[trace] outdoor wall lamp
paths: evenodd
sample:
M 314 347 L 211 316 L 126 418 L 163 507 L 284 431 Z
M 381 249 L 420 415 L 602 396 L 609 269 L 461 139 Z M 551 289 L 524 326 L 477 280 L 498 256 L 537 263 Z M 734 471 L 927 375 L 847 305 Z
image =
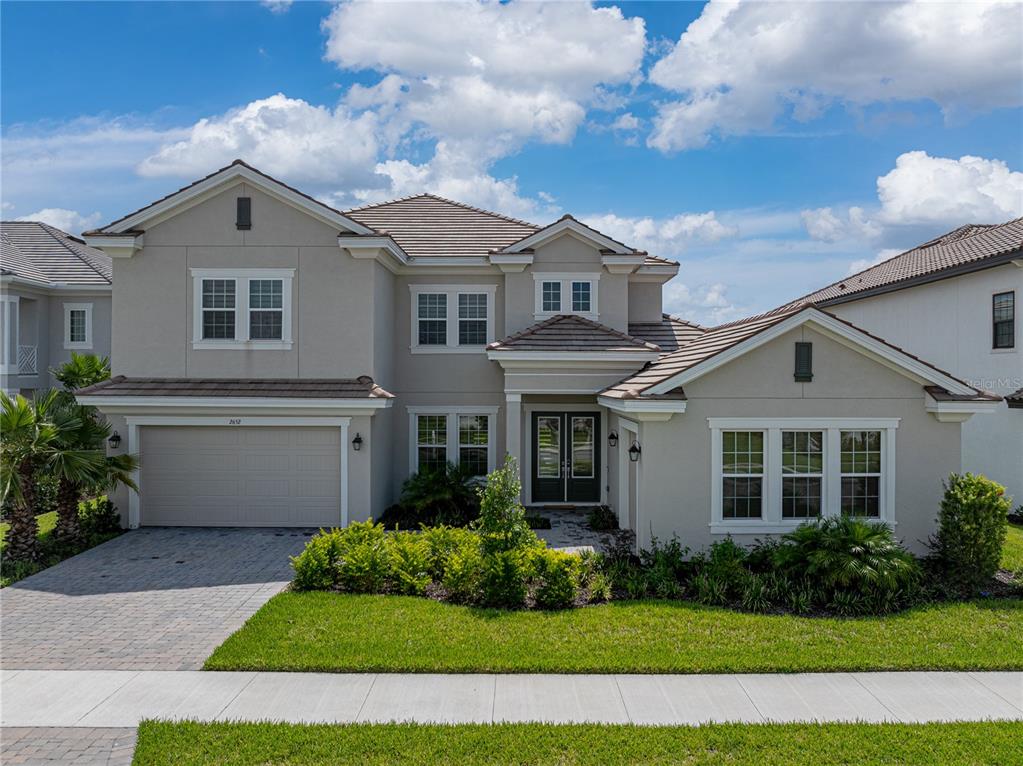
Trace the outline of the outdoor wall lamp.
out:
M 358 432 L 352 442 L 353 449 L 357 452 L 360 451 L 361 447 L 363 443 L 363 439 Z
M 641 448 L 638 441 L 634 441 L 630 447 L 628 451 L 629 458 L 631 462 L 636 462 L 639 460 L 641 453 Z
M 611 448 L 617 447 L 619 439 L 617 432 L 611 431 L 608 435 L 608 443 Z
M 108 439 L 108 444 L 110 448 L 116 450 L 119 446 L 121 442 L 121 437 L 117 431 L 114 431 Z

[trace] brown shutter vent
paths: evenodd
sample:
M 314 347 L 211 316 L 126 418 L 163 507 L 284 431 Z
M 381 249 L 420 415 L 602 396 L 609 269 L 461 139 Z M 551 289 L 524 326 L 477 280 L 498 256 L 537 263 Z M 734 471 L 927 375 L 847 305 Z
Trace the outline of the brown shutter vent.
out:
M 251 197 L 237 197 L 237 204 L 236 226 L 238 230 L 248 230 L 252 228 L 251 209 Z
M 795 366 L 794 377 L 795 381 L 803 383 L 812 381 L 813 377 L 812 368 L 812 343 L 808 342 L 795 342 Z

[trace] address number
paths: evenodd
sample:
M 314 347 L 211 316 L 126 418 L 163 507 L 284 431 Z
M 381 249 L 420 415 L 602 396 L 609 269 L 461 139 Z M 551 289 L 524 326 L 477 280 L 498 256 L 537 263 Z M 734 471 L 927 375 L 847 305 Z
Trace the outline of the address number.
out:
M 231 425 L 239 425 L 242 423 L 242 419 L 238 418 L 232 418 L 228 420 L 228 424 Z

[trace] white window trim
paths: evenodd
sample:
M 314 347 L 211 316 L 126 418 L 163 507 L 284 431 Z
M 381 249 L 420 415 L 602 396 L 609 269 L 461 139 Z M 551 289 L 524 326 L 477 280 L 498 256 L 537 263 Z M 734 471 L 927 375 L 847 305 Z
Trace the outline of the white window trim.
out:
M 827 419 L 805 418 L 707 418 L 711 433 L 711 532 L 721 534 L 759 534 L 788 532 L 805 523 L 807 519 L 782 519 L 782 431 L 822 431 L 824 435 L 824 475 L 822 479 L 822 518 L 840 516 L 841 485 L 840 440 L 841 431 L 856 430 L 881 431 L 882 471 L 879 504 L 879 517 L 870 520 L 886 523 L 894 528 L 897 523 L 895 518 L 896 454 L 896 433 L 900 419 L 843 418 Z M 762 515 L 760 519 L 724 519 L 722 511 L 722 431 L 761 431 L 765 433 L 764 472 Z
M 457 465 L 459 460 L 458 427 L 458 415 L 488 415 L 488 473 L 496 469 L 496 430 L 499 407 L 473 406 L 454 407 L 440 406 L 425 406 L 421 407 L 409 407 L 409 474 L 418 473 L 417 417 L 421 415 L 443 415 L 447 417 L 446 428 L 446 438 L 447 460 Z
M 534 319 L 544 319 L 559 315 L 572 315 L 579 316 L 596 321 L 599 317 L 598 297 L 600 273 L 564 273 L 534 272 Z M 590 310 L 585 312 L 577 312 L 572 310 L 572 282 L 588 282 L 590 286 Z M 559 282 L 561 286 L 561 311 L 543 311 L 543 286 L 544 282 Z
M 93 349 L 93 303 L 64 303 L 64 348 L 70 350 Z M 71 315 L 71 311 L 85 311 L 85 328 L 86 340 L 81 342 L 71 342 Z
M 482 284 L 434 285 L 414 283 L 409 285 L 411 299 L 410 304 L 410 353 L 415 354 L 476 354 L 485 353 L 486 345 L 496 340 L 495 334 L 496 294 L 497 284 Z M 485 294 L 487 298 L 487 321 L 486 343 L 479 345 L 458 345 L 458 298 L 459 294 Z M 447 324 L 445 345 L 419 345 L 418 340 L 418 303 L 420 294 L 446 294 L 446 320 Z
M 3 293 L 0 297 L 0 310 L 3 314 L 3 336 L 0 340 L 0 375 L 18 374 L 18 346 L 20 342 L 20 296 Z M 9 345 L 8 341 L 12 336 L 15 342 Z
M 221 350 L 234 349 L 257 350 L 289 350 L 293 347 L 292 326 L 292 284 L 296 269 L 220 269 L 192 268 L 191 273 L 193 280 L 193 349 L 206 349 Z M 282 280 L 282 338 L 278 340 L 254 340 L 249 338 L 249 280 Z M 204 279 L 227 279 L 235 281 L 235 339 L 202 339 L 202 284 Z

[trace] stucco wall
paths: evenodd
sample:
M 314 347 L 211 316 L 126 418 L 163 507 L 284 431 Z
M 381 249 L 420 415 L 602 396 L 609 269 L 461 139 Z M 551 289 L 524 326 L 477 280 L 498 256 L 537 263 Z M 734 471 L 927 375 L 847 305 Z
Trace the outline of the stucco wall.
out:
M 641 546 L 649 545 L 652 534 L 663 539 L 677 533 L 683 543 L 696 551 L 722 535 L 710 534 L 711 515 L 711 458 L 711 434 L 707 418 L 717 417 L 785 418 L 794 417 L 835 418 L 897 418 L 895 506 L 896 534 L 918 552 L 932 529 L 942 491 L 941 481 L 960 464 L 960 425 L 940 422 L 925 411 L 922 386 L 809 329 L 798 329 L 687 385 L 688 411 L 663 423 L 649 422 L 641 424 L 640 509 L 637 534 Z M 814 342 L 814 382 L 805 384 L 793 382 L 793 344 L 797 339 Z M 738 541 L 749 542 L 758 535 L 734 536 Z
M 643 282 L 629 282 L 628 287 L 628 322 L 658 322 L 662 320 L 662 297 L 663 285 L 659 283 Z

